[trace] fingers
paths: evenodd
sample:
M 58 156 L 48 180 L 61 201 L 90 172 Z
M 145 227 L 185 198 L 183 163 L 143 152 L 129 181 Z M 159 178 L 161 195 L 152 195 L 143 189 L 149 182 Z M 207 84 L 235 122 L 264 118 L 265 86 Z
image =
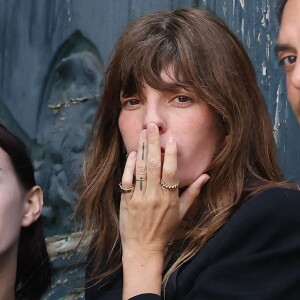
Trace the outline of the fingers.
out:
M 177 176 L 176 178 L 177 164 L 177 148 L 176 143 L 172 137 L 170 137 L 167 141 L 164 156 L 164 161 L 162 173 L 162 181 L 167 184 L 170 185 L 175 185 L 178 181 Z M 163 189 L 164 192 L 167 189 Z M 177 192 L 177 189 L 173 190 Z
M 136 163 L 136 168 L 135 172 L 136 178 L 136 183 L 135 190 L 141 192 L 142 192 L 146 189 L 147 181 L 147 169 L 146 165 L 147 151 L 147 130 L 142 130 L 140 134 L 139 144 L 138 149 Z
M 150 123 L 147 127 L 148 142 L 147 157 L 147 187 L 152 188 L 157 188 L 159 185 L 159 183 L 161 175 L 161 150 L 160 141 L 159 130 L 156 124 Z
M 210 179 L 209 175 L 205 174 L 202 174 L 199 178 L 194 181 L 184 192 L 181 196 L 180 199 L 179 209 L 180 215 L 180 219 L 184 219 L 183 218 L 200 192 L 205 183 Z
M 136 162 L 136 152 L 134 151 L 132 151 L 129 155 L 126 162 L 125 167 L 122 178 L 121 184 L 124 189 L 128 189 L 132 188 L 133 184 L 133 176 L 135 168 Z
M 163 187 L 163 192 L 170 191 L 170 192 L 177 191 L 177 186 L 178 180 L 176 176 L 177 166 L 177 150 L 176 143 L 172 137 L 167 140 L 165 148 L 163 169 L 161 172 L 161 155 L 162 157 L 159 130 L 156 124 L 151 123 L 147 125 L 147 130 L 141 130 L 138 148 L 135 159 L 136 160 L 135 173 L 135 193 L 144 192 L 146 188 L 153 192 L 159 188 L 161 188 L 160 184 L 160 180 L 166 184 L 161 186 Z M 134 166 L 134 161 L 128 158 L 125 168 L 122 180 L 122 185 L 124 188 L 128 188 L 132 187 L 132 183 Z

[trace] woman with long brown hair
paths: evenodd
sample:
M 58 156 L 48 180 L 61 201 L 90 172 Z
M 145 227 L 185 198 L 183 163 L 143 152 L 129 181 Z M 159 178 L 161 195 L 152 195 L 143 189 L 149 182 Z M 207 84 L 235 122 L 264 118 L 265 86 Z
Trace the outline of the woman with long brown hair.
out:
M 271 124 L 262 94 L 257 86 L 255 72 L 243 46 L 223 22 L 212 13 L 194 9 L 186 9 L 172 12 L 159 12 L 142 17 L 129 26 L 119 40 L 106 73 L 104 91 L 94 124 L 84 166 L 83 190 L 76 211 L 84 220 L 83 239 L 90 237 L 86 287 L 86 299 L 211 299 L 295 299 L 300 296 L 300 193 L 292 189 L 284 182 L 278 165 Z

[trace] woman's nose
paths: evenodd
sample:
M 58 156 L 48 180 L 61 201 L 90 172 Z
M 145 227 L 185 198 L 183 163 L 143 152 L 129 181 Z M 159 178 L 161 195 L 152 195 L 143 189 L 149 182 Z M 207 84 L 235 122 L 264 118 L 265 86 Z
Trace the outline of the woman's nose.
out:
M 148 124 L 151 123 L 153 123 L 157 125 L 160 133 L 163 133 L 166 129 L 166 122 L 165 109 L 161 106 L 164 104 L 154 103 L 149 103 L 151 104 L 147 104 L 145 108 L 145 113 L 144 118 L 143 129 L 146 129 Z

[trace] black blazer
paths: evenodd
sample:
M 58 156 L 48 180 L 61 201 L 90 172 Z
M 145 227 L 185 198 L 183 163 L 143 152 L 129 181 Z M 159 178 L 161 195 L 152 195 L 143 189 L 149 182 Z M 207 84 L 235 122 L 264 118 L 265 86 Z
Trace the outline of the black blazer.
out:
M 300 299 L 300 191 L 294 191 L 286 189 L 274 188 L 265 191 L 243 204 L 232 216 L 229 220 L 206 244 L 193 259 L 177 270 L 170 278 L 167 284 L 165 293 L 162 297 L 150 294 L 139 295 L 130 299 L 139 300 L 174 299 L 191 300 L 197 299 L 204 300 L 232 300 L 236 299 L 267 300 L 279 300 Z M 95 286 L 86 289 L 86 300 L 122 300 L 122 274 L 118 274 L 109 284 L 99 289 Z M 87 277 L 89 272 L 88 266 Z

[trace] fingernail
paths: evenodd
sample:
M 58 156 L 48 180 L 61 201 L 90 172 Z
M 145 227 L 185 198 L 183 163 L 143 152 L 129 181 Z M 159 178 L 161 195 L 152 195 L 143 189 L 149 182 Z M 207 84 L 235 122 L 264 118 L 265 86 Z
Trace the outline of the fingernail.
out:
M 133 159 L 137 158 L 136 157 L 136 151 L 132 151 L 129 155 L 128 158 Z
M 168 140 L 169 144 L 173 144 L 174 142 L 174 138 L 173 137 L 169 137 Z
M 151 123 L 147 125 L 149 126 L 147 128 L 149 133 L 153 133 L 156 132 L 157 128 L 157 126 L 155 124 Z
M 145 129 L 141 131 L 140 136 L 142 138 L 146 138 L 147 136 L 147 130 Z
M 208 181 L 209 181 L 210 177 L 208 174 L 207 177 L 204 182 L 205 185 Z

